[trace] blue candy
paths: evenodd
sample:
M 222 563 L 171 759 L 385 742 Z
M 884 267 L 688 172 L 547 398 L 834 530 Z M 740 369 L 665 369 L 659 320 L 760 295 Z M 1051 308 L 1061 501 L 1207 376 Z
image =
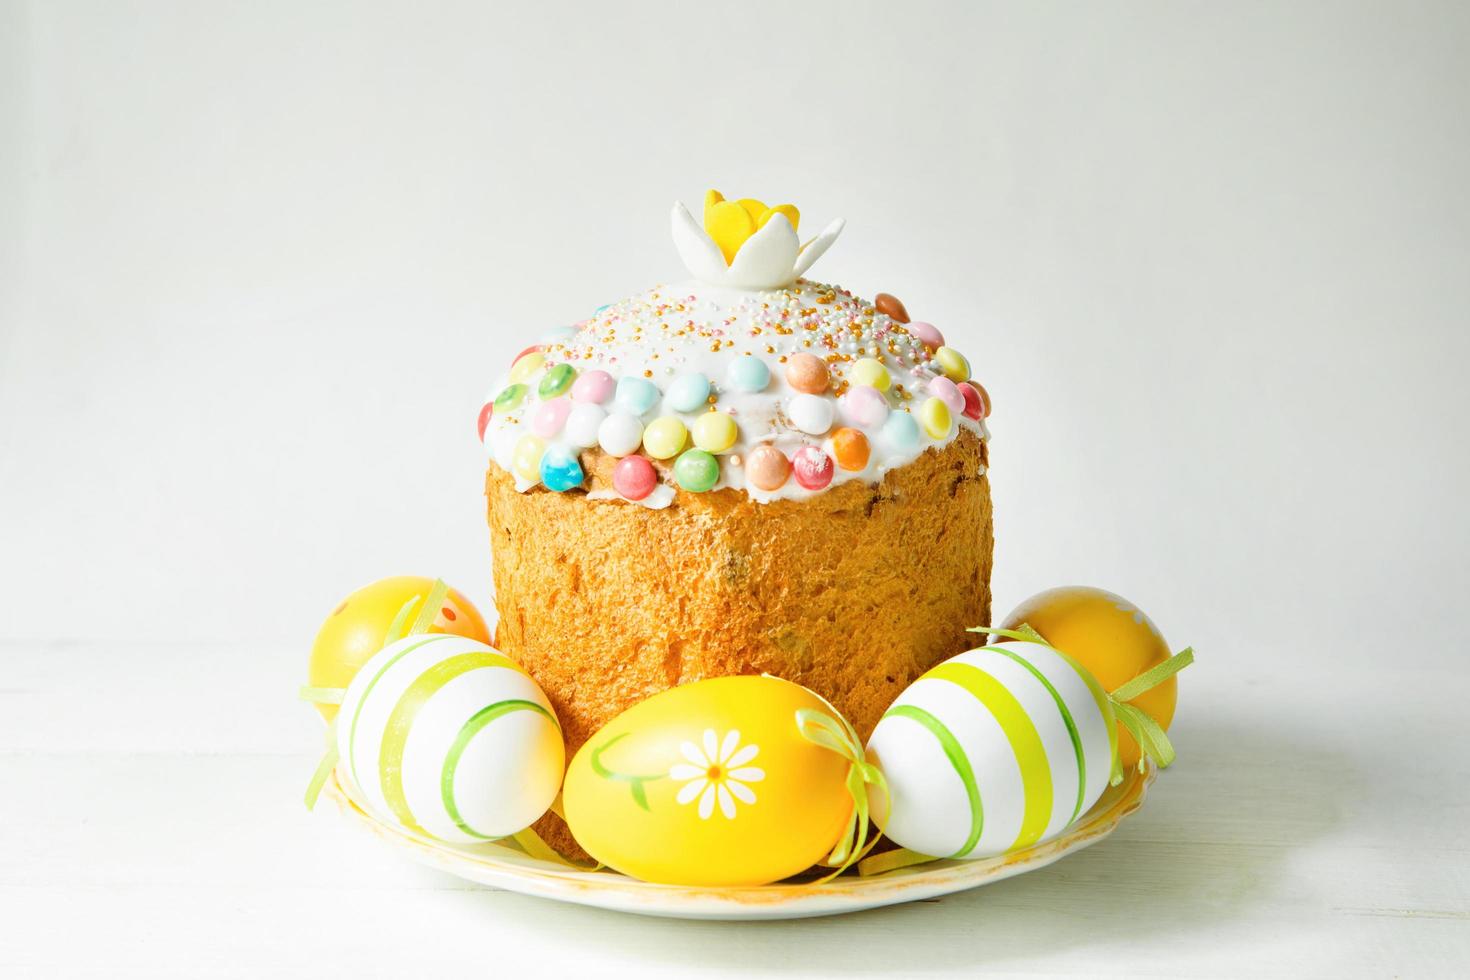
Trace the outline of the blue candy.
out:
M 917 421 L 910 412 L 895 411 L 890 413 L 881 430 L 882 437 L 889 445 L 901 451 L 911 451 L 918 448 L 920 441 L 920 429 Z
M 644 378 L 630 375 L 619 379 L 616 389 L 615 402 L 618 407 L 635 416 L 642 416 L 652 409 L 659 399 L 660 393 L 656 385 Z
M 564 447 L 557 446 L 549 449 L 544 453 L 540 462 L 540 473 L 541 481 L 548 489 L 558 492 L 564 492 L 583 485 L 584 473 L 576 455 Z
M 736 390 L 746 392 L 759 392 L 765 390 L 769 382 L 770 372 L 765 362 L 755 356 L 741 356 L 732 361 L 727 372 L 729 385 Z
M 705 406 L 710 390 L 710 382 L 703 373 L 696 372 L 681 375 L 674 380 L 667 391 L 666 400 L 667 406 L 675 411 L 684 412 L 694 412 Z

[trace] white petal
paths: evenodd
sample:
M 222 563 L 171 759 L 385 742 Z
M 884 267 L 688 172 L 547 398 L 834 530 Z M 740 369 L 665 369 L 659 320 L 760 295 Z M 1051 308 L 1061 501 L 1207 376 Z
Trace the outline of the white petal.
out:
M 681 753 L 689 762 L 703 770 L 707 769 L 712 764 L 709 759 L 693 742 L 685 741 L 680 744 L 679 749 Z
M 733 770 L 728 773 L 728 777 L 746 782 L 756 782 L 763 781 L 765 777 L 763 769 L 756 767 L 747 767 Z
M 724 257 L 718 246 L 697 222 L 682 203 L 676 202 L 671 215 L 671 229 L 675 247 L 689 272 L 699 280 L 716 284 L 724 280 L 728 271 Z
M 715 786 L 707 784 L 699 801 L 698 812 L 700 819 L 708 819 L 713 811 L 713 806 L 715 799 Z
M 703 735 L 703 745 L 705 756 L 708 761 L 707 765 L 715 765 L 718 761 L 718 742 L 716 732 L 712 729 L 706 729 Z
M 723 764 L 730 768 L 738 767 L 744 765 L 754 759 L 757 755 L 759 751 L 759 746 L 752 744 L 742 748 L 731 757 L 724 761 Z
M 693 781 L 686 783 L 680 790 L 676 797 L 676 802 L 680 804 L 687 804 L 693 800 L 701 791 L 706 789 L 708 784 L 707 780 L 701 777 Z
M 669 778 L 681 782 L 693 779 L 704 777 L 708 768 L 684 764 L 674 764 L 669 771 Z
M 803 275 L 811 266 L 831 246 L 845 226 L 845 220 L 839 218 L 830 223 L 818 236 L 802 246 L 799 256 L 795 261 L 794 272 L 797 277 Z
M 756 799 L 755 794 L 743 783 L 732 778 L 726 780 L 723 785 L 727 787 L 734 796 L 746 804 L 753 804 Z
M 724 765 L 730 757 L 739 743 L 740 737 L 740 732 L 734 728 L 726 734 L 726 735 L 720 747 L 719 756 L 717 760 L 719 764 Z
M 800 248 L 799 238 L 784 214 L 777 212 L 753 235 L 742 244 L 729 267 L 727 281 L 730 286 L 749 289 L 773 289 L 785 286 L 794 281 L 797 275 L 794 270 Z
M 721 811 L 727 819 L 733 819 L 736 814 L 736 810 L 734 800 L 730 792 L 724 784 L 718 785 L 718 798 Z

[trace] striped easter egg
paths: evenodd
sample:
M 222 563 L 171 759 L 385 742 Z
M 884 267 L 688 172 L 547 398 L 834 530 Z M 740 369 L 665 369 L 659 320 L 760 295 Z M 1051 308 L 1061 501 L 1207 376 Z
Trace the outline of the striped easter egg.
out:
M 559 790 L 564 769 L 564 741 L 552 709 L 542 690 L 516 663 L 484 643 L 450 634 L 411 635 L 384 648 L 360 669 L 347 689 L 337 719 L 338 773 L 379 818 L 450 843 L 472 843 L 511 835 L 525 829 L 547 810 Z
M 1113 712 L 1104 692 L 1090 674 L 1065 654 L 1041 644 L 1008 641 L 969 651 L 932 668 L 904 691 L 883 716 L 868 743 L 868 757 L 886 776 L 890 795 L 871 794 L 875 820 L 889 838 L 912 851 L 934 856 L 968 859 L 1004 854 L 1055 837 L 1089 809 L 1109 783 L 1116 748 Z

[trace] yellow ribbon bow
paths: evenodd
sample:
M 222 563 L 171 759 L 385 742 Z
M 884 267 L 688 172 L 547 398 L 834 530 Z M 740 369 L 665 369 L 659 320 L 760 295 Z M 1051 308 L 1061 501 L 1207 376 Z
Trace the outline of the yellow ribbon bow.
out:
M 874 832 L 869 837 L 870 815 L 868 786 L 876 786 L 887 800 L 889 792 L 886 780 L 878 767 L 868 762 L 863 746 L 854 729 L 845 720 L 814 709 L 804 708 L 794 712 L 798 733 L 808 741 L 848 759 L 850 764 L 844 785 L 855 803 L 844 832 L 822 864 L 835 869 L 818 882 L 830 881 L 866 855 L 876 843 L 881 834 Z

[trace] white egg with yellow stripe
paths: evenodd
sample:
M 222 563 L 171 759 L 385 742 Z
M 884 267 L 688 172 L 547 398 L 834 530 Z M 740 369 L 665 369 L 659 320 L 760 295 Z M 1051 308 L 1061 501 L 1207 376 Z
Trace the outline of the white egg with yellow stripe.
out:
M 540 687 L 515 663 L 483 642 L 448 634 L 411 635 L 384 648 L 360 669 L 347 689 L 336 722 L 339 778 L 348 782 L 376 816 L 449 843 L 474 843 L 517 834 L 545 813 L 559 791 L 565 763 L 563 738 L 552 708 Z
M 1109 783 L 1116 751 L 1114 715 L 1109 700 L 1094 678 L 1066 655 L 1045 645 L 1010 641 L 969 651 L 930 669 L 903 692 L 883 716 L 868 743 L 868 757 L 886 776 L 889 795 L 871 793 L 875 820 L 888 837 L 909 850 L 936 857 L 968 859 L 998 855 L 1055 837 L 1091 807 Z

